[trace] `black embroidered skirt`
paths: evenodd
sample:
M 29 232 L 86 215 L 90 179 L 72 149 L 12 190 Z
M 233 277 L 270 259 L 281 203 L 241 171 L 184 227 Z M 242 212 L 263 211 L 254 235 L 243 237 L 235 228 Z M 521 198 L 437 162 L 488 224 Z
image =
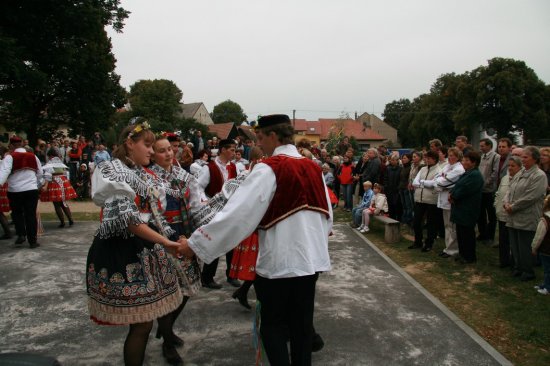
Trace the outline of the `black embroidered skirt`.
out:
M 121 325 L 147 322 L 167 314 L 176 309 L 182 303 L 182 295 L 175 268 L 161 244 L 153 244 L 136 237 L 124 238 L 120 236 L 103 239 L 96 236 L 89 251 L 87 259 L 87 273 L 86 277 L 89 309 L 91 319 L 100 324 Z

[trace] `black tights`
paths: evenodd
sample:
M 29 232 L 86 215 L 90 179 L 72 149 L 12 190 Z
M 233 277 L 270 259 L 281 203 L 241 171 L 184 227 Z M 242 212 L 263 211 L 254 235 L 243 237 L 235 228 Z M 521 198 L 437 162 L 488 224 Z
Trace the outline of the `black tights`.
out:
M 61 224 L 64 224 L 64 214 L 66 215 L 70 223 L 71 221 L 72 223 L 72 215 L 69 207 L 63 202 L 53 202 L 56 214 L 60 220 Z
M 188 296 L 184 296 L 182 303 L 179 307 L 170 313 L 164 316 L 157 319 L 158 323 L 158 332 L 163 338 L 165 343 L 169 344 L 173 344 L 174 337 L 176 336 L 173 330 L 173 326 L 177 318 L 182 311 L 186 304 L 189 298 Z
M 145 352 L 150 332 L 153 326 L 153 321 L 150 322 L 133 324 L 130 325 L 129 331 L 124 344 L 124 362 L 126 366 L 140 366 L 143 364 Z

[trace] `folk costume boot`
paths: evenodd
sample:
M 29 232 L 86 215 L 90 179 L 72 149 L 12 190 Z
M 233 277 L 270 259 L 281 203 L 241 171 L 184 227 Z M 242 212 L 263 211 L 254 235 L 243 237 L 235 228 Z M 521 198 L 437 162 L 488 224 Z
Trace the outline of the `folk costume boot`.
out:
M 4 240 L 12 238 L 12 234 L 10 229 L 9 226 L 8 221 L 5 215 L 1 214 L 0 215 L 0 224 L 2 227 L 4 231 L 4 234 L 1 238 L 0 236 L 0 240 Z

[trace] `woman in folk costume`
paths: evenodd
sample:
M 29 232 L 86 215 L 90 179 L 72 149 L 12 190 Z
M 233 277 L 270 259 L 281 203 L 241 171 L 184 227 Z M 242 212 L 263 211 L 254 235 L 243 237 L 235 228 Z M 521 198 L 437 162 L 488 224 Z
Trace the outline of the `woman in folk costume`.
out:
M 102 206 L 101 222 L 87 257 L 87 288 L 90 316 L 96 323 L 104 325 L 129 325 L 129 331 L 124 344 L 124 361 L 126 365 L 142 365 L 148 339 L 154 320 L 158 319 L 161 334 L 166 339 L 170 339 L 172 313 L 181 305 L 182 295 L 174 262 L 168 253 L 176 254 L 181 245 L 158 233 L 171 236 L 174 232 L 158 212 L 162 194 L 155 186 L 154 174 L 143 167 L 149 164 L 155 138 L 146 122 L 126 127 L 121 134 L 121 142 L 111 161 L 102 163 L 94 172 L 92 179 L 92 198 L 96 204 Z M 164 343 L 163 354 L 169 356 L 176 352 L 174 346 Z
M 242 284 L 232 295 L 233 298 L 238 300 L 241 305 L 248 309 L 251 309 L 247 299 L 248 292 L 256 276 L 255 268 L 257 260 L 259 243 L 257 229 L 247 238 L 240 243 L 234 250 L 229 276 L 236 279 L 243 280 Z M 250 152 L 250 165 L 249 170 L 241 174 L 248 174 L 259 161 L 260 163 L 263 153 L 260 147 L 253 147 Z
M 69 168 L 61 161 L 56 150 L 52 148 L 47 151 L 48 163 L 42 167 L 46 183 L 42 188 L 40 195 L 40 200 L 43 202 L 52 202 L 56 213 L 60 221 L 60 225 L 58 227 L 63 228 L 65 225 L 64 215 L 66 215 L 69 222 L 69 226 L 73 226 L 73 221 L 71 211 L 66 201 L 77 198 L 77 194 L 71 185 L 68 176 Z
M 0 240 L 4 240 L 12 238 L 12 234 L 9 226 L 8 221 L 4 213 L 10 212 L 11 210 L 8 197 L 7 198 L 8 184 L 7 182 L 0 186 L 0 224 L 4 231 L 4 235 L 0 239 Z M 4 155 L 9 151 L 6 147 L 0 146 L 0 162 L 4 159 Z
M 160 136 L 153 145 L 154 150 L 153 163 L 150 168 L 154 173 L 166 193 L 166 202 L 164 209 L 163 216 L 175 233 L 169 238 L 176 241 L 181 236 L 189 237 L 194 229 L 190 220 L 190 208 L 198 208 L 201 204 L 198 183 L 195 177 L 179 166 L 173 164 L 174 152 L 170 143 L 166 136 Z M 179 279 L 183 294 L 182 304 L 171 314 L 170 338 L 164 338 L 164 342 L 180 348 L 185 343 L 173 331 L 173 325 L 190 297 L 196 294 L 201 287 L 200 276 L 200 266 L 195 258 L 191 259 L 181 257 L 180 264 L 182 271 L 178 271 Z M 156 335 L 157 339 L 162 336 L 159 329 Z M 178 355 L 174 360 L 181 359 Z

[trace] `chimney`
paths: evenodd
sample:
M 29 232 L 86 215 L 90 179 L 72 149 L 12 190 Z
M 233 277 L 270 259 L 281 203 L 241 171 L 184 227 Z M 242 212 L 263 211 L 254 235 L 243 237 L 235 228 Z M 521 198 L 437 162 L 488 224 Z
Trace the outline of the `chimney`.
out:
M 358 118 L 358 114 L 356 110 L 355 115 L 355 120 L 356 122 Z

